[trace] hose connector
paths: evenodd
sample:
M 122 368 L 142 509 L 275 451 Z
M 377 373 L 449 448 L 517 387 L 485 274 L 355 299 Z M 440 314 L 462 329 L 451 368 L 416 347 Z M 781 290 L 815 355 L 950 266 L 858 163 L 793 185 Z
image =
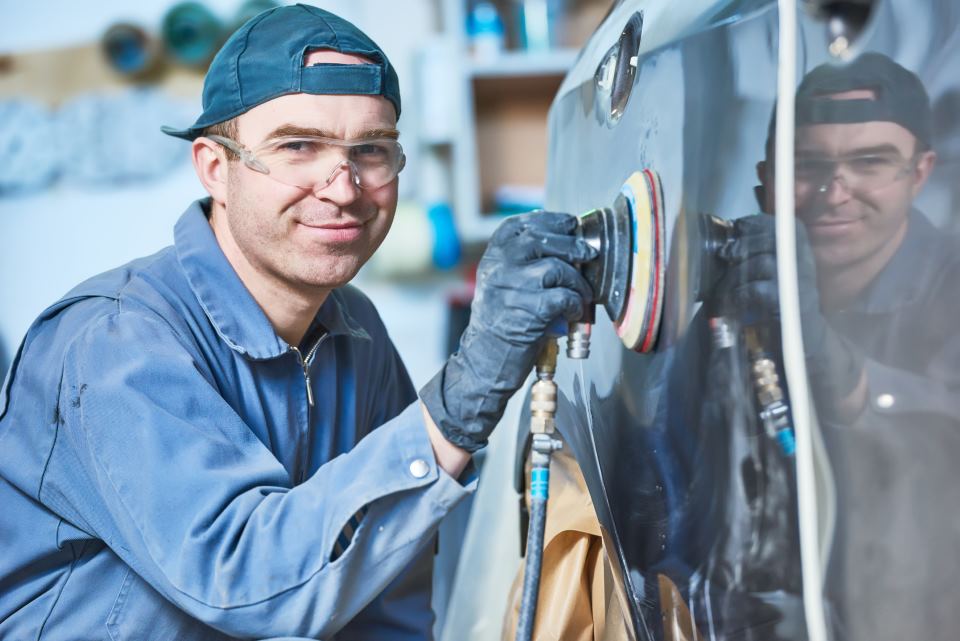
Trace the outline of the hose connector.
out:
M 532 387 L 530 404 L 531 416 L 530 430 L 532 434 L 553 434 L 556 428 L 555 419 L 557 408 L 557 386 L 554 380 L 556 370 L 558 351 L 558 342 L 551 338 L 546 341 L 539 354 L 536 365 L 537 380 Z
M 576 322 L 570 324 L 570 329 L 567 336 L 567 346 L 566 353 L 568 358 L 582 360 L 589 358 L 592 326 L 591 322 Z

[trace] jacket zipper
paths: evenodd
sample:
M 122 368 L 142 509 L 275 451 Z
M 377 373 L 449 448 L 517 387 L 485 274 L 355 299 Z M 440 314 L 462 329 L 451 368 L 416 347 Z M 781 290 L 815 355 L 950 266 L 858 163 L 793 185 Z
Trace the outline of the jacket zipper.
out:
M 290 350 L 296 354 L 301 366 L 303 372 L 308 403 L 307 420 L 306 431 L 309 432 L 312 415 L 312 409 L 315 403 L 310 376 L 310 367 L 315 356 L 322 343 L 328 338 L 329 334 L 324 333 L 317 341 L 304 357 L 300 350 L 296 347 L 291 346 Z M 299 471 L 297 475 L 297 482 L 303 482 L 305 479 L 305 474 L 307 454 L 307 447 L 300 447 L 301 453 L 299 457 Z
M 316 354 L 320 346 L 327 338 L 330 334 L 324 333 L 308 352 L 305 358 L 297 347 L 290 346 L 290 350 L 296 354 L 301 365 L 304 377 L 308 403 L 311 408 L 315 405 L 311 382 L 309 369 Z

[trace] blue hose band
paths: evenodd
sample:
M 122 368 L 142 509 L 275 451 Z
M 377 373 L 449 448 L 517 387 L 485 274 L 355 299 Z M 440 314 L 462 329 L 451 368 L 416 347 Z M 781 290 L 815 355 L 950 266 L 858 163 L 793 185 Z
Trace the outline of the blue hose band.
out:
M 777 440 L 779 443 L 783 454 L 789 457 L 794 456 L 796 449 L 796 443 L 793 429 L 788 427 L 780 430 L 777 433 Z
M 548 496 L 549 476 L 549 468 L 534 468 L 531 472 L 531 500 L 547 500 Z

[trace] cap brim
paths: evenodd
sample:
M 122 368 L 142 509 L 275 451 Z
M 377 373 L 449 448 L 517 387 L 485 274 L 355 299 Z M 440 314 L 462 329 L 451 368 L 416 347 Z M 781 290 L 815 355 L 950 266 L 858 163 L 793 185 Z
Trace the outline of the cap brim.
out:
M 184 129 L 178 129 L 165 125 L 160 128 L 162 132 L 168 135 L 180 138 L 191 142 L 201 135 L 202 130 L 195 127 L 192 127 Z

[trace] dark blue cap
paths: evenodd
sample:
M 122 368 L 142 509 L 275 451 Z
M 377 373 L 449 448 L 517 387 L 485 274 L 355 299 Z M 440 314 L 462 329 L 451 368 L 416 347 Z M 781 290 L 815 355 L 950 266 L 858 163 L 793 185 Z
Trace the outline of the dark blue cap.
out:
M 932 111 L 928 95 L 920 79 L 913 73 L 883 54 L 869 51 L 846 65 L 822 64 L 805 76 L 797 91 L 796 113 L 797 125 L 861 123 L 875 121 L 893 122 L 907 129 L 926 147 L 932 144 Z M 830 95 L 858 89 L 868 89 L 874 93 L 873 99 L 829 100 Z
M 203 93 L 203 112 L 194 124 L 187 129 L 161 128 L 164 133 L 193 141 L 208 127 L 235 117 L 258 105 L 283 95 L 299 93 L 345 95 L 382 95 L 394 105 L 398 119 L 401 109 L 398 77 L 395 70 L 380 47 L 353 24 L 319 8 L 299 4 L 269 9 L 249 20 L 228 39 L 212 61 L 205 78 Z M 324 49 L 361 56 L 370 60 L 372 64 L 318 64 L 304 67 L 305 54 L 316 49 Z

